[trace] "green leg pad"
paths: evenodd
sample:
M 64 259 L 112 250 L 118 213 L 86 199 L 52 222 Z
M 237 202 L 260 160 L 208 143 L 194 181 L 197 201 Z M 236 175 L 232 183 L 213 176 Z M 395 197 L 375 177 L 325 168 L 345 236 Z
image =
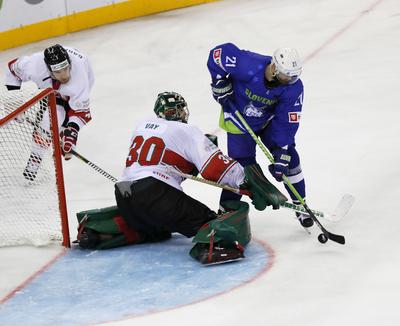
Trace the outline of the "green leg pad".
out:
M 222 263 L 244 258 L 243 251 L 243 247 L 249 243 L 251 239 L 251 233 L 248 215 L 249 207 L 247 203 L 240 201 L 227 201 L 223 203 L 224 207 L 231 210 L 206 224 L 200 229 L 193 239 L 194 245 L 190 252 L 190 256 L 204 264 Z
M 143 238 L 138 232 L 127 225 L 121 216 L 117 206 L 109 207 L 78 212 L 77 217 L 79 223 L 78 242 L 83 248 L 84 239 L 86 236 L 86 242 L 90 237 L 90 246 L 85 248 L 102 249 L 108 249 L 136 243 L 143 242 Z
M 210 237 L 214 232 L 214 242 L 234 243 L 236 240 L 240 245 L 245 246 L 251 239 L 251 230 L 248 216 L 249 206 L 246 202 L 240 201 L 226 201 L 223 206 L 234 210 L 228 212 L 211 221 L 203 226 L 198 232 L 193 239 L 192 243 L 203 243 L 210 244 Z
M 77 213 L 77 219 L 80 224 L 84 218 L 86 221 L 86 227 L 90 228 L 100 233 L 119 234 L 121 232 L 117 224 L 114 220 L 115 217 L 120 216 L 120 214 L 117 206 L 112 206 L 110 207 L 102 208 L 98 209 L 94 209 L 80 212 Z

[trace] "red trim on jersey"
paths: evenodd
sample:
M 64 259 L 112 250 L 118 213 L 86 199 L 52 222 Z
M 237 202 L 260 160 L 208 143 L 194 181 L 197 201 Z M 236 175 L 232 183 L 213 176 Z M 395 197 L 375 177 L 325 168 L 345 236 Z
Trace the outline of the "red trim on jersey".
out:
M 161 161 L 166 164 L 168 165 L 175 166 L 181 171 L 184 173 L 188 173 L 192 172 L 195 167 L 194 164 L 188 161 L 184 158 L 175 152 L 169 149 L 166 149 L 163 156 Z
M 221 151 L 217 151 L 212 155 L 210 157 L 205 163 L 202 168 L 200 172 L 203 177 L 208 180 L 217 182 L 225 176 L 225 174 L 238 162 L 227 156 L 223 155 Z
M 80 111 L 78 112 L 73 109 L 72 109 L 67 112 L 69 118 L 73 117 L 77 117 L 78 118 L 85 124 L 87 124 L 91 119 L 91 117 L 90 110 Z
M 20 80 L 21 80 L 21 78 L 15 74 L 14 69 L 13 71 L 12 65 L 19 59 L 17 58 L 16 58 L 12 60 L 8 63 L 8 67 L 11 73 Z
M 220 183 L 221 181 L 225 176 L 232 168 L 234 166 L 239 162 L 235 161 L 234 160 L 233 164 L 229 165 L 229 166 L 220 177 L 218 181 L 216 182 Z
M 203 170 L 205 166 L 207 166 L 211 160 L 214 156 L 215 155 L 219 153 L 220 153 L 222 152 L 218 149 L 213 153 L 212 153 L 205 163 L 203 165 L 201 170 Z
M 121 216 L 117 216 L 113 218 L 114 221 L 117 225 L 119 229 L 123 234 L 125 236 L 125 240 L 130 244 L 136 243 L 140 241 L 140 234 L 135 230 L 127 225 L 124 219 Z

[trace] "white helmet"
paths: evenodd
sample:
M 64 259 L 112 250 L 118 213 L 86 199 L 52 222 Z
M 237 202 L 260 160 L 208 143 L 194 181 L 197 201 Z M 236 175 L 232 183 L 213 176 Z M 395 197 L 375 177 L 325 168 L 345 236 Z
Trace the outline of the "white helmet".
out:
M 289 83 L 293 83 L 297 81 L 301 74 L 302 70 L 302 63 L 299 55 L 296 49 L 292 48 L 282 47 L 284 48 L 279 48 L 274 51 L 272 59 L 272 63 L 274 63 L 276 68 L 276 73 L 280 73 L 287 77 L 292 77 Z

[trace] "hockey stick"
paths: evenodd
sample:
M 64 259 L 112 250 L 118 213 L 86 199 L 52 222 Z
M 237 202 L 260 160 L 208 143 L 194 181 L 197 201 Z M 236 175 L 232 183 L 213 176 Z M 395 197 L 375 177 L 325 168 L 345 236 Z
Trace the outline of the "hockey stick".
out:
M 70 152 L 76 157 L 88 165 L 92 168 L 97 172 L 98 172 L 104 176 L 108 179 L 115 183 L 118 181 L 116 178 L 111 175 L 95 164 L 87 159 L 83 156 L 72 149 Z
M 184 173 L 175 169 L 172 167 L 167 167 L 167 174 L 175 174 L 180 176 L 184 178 L 199 182 L 215 187 L 228 190 L 237 194 L 251 197 L 251 193 L 248 191 L 243 189 L 235 188 L 212 181 L 206 179 L 200 178 L 190 174 Z M 343 216 L 348 212 L 347 205 L 348 207 L 348 201 L 344 202 L 344 196 L 339 203 L 335 211 L 336 213 L 331 215 L 337 220 Z M 280 205 L 280 207 L 286 208 L 299 213 L 305 213 L 306 211 L 302 205 L 298 205 L 291 203 L 286 202 Z M 334 219 L 330 219 L 327 215 L 320 211 L 312 210 L 315 216 L 321 217 L 333 221 Z
M 116 183 L 118 180 L 114 177 L 92 162 L 74 150 L 72 148 L 71 153 L 73 155 L 88 165 L 96 171 L 98 172 L 113 182 Z M 33 126 L 37 128 L 42 132 L 49 136 L 50 132 L 39 126 L 34 122 L 28 118 L 25 118 L 26 121 Z
M 286 175 L 282 176 L 284 182 L 292 192 L 296 198 L 301 204 L 322 232 L 318 237 L 318 240 L 322 243 L 326 243 L 328 239 L 332 241 L 336 242 L 340 244 L 345 244 L 345 240 L 344 236 L 340 235 L 334 234 L 326 230 L 322 224 L 319 221 L 313 212 L 308 206 L 300 195 L 290 182 Z M 274 164 L 274 159 L 273 157 L 265 146 L 258 138 L 241 114 L 234 106 L 232 102 L 229 102 L 229 106 L 238 118 L 247 131 L 252 137 L 256 143 L 266 156 L 271 163 Z
M 337 206 L 333 214 L 327 215 L 320 211 L 312 210 L 315 216 L 321 217 L 331 221 L 339 221 L 347 214 L 354 202 L 354 197 L 350 195 L 345 194 Z M 200 178 L 177 171 L 178 170 L 171 169 L 170 171 L 174 172 L 181 175 L 183 177 L 207 184 L 215 186 L 221 188 L 243 195 L 249 196 L 251 194 L 247 191 L 242 189 L 238 189 L 234 188 L 204 179 Z M 87 159 L 72 149 L 71 153 L 78 158 L 98 172 L 113 182 L 117 182 L 117 179 L 109 174 L 105 171 L 92 162 Z M 298 212 L 303 213 L 308 212 L 306 208 L 301 205 L 297 205 L 292 203 L 285 202 L 279 206 Z M 40 129 L 43 133 L 49 134 L 49 132 L 36 124 L 32 121 L 27 118 L 25 120 L 32 125 Z
M 167 174 L 173 174 L 178 175 L 184 178 L 190 179 L 198 182 L 210 185 L 216 187 L 224 189 L 238 194 L 247 196 L 251 196 L 251 193 L 248 191 L 243 189 L 230 187 L 231 186 L 221 184 L 216 182 L 205 179 L 181 172 L 181 171 L 177 170 L 171 166 L 167 166 L 166 170 Z

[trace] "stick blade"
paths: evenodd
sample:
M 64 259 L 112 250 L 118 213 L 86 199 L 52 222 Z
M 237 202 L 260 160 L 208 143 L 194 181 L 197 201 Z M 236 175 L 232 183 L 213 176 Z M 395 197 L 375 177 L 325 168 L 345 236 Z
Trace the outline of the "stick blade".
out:
M 345 237 L 341 235 L 334 234 L 329 232 L 327 232 L 328 234 L 328 238 L 332 241 L 336 242 L 343 245 L 345 244 Z
M 355 197 L 350 194 L 344 194 L 337 206 L 332 214 L 330 214 L 329 219 L 330 220 L 334 222 L 341 220 L 343 217 L 347 215 L 353 205 L 355 201 Z

